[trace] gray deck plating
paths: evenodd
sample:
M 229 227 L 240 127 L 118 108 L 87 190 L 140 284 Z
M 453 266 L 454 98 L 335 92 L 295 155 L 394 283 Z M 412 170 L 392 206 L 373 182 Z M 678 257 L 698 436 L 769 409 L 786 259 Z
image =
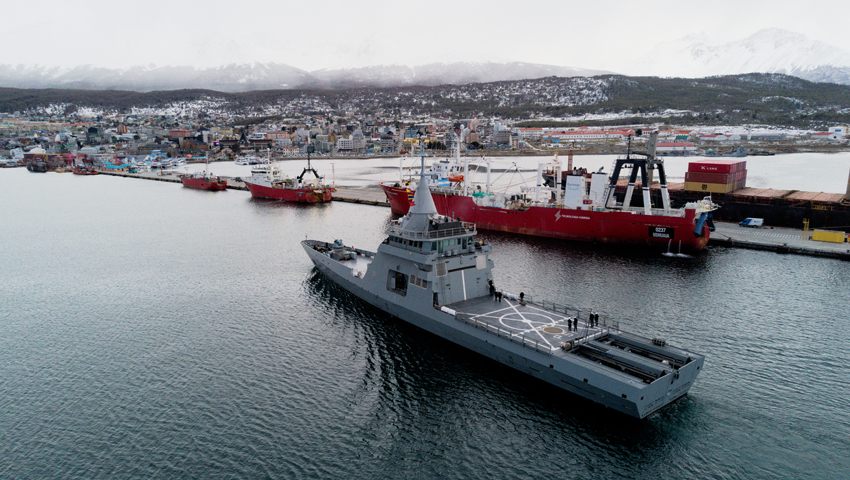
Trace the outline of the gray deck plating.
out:
M 524 304 L 506 297 L 500 302 L 491 297 L 477 298 L 455 303 L 447 306 L 462 315 L 465 321 L 477 321 L 501 330 L 503 336 L 508 334 L 526 343 L 535 342 L 550 348 L 554 354 L 563 343 L 571 342 L 607 331 L 607 326 L 590 327 L 586 321 L 578 320 L 578 328 L 572 332 L 567 324 L 568 319 L 572 320 L 575 316 L 543 309 L 533 304 Z

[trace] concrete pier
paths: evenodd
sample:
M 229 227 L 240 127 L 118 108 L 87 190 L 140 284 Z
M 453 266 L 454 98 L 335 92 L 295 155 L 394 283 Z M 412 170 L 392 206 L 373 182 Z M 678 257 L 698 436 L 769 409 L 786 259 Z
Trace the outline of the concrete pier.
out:
M 711 234 L 709 245 L 766 250 L 774 252 L 826 257 L 850 260 L 850 244 L 815 241 L 811 239 L 811 232 L 795 229 L 769 226 L 761 228 L 742 227 L 735 223 L 716 222 L 716 231 Z M 337 188 L 333 196 L 333 201 L 390 207 L 383 190 L 372 188 L 360 189 L 352 188 Z M 167 182 L 181 183 L 177 173 L 146 172 L 135 174 L 123 172 L 102 172 L 102 174 Z M 221 176 L 228 181 L 228 189 L 248 191 L 245 184 L 230 177 Z
M 789 228 L 765 226 L 760 228 L 742 227 L 735 223 L 715 222 L 717 230 L 710 235 L 709 245 L 714 245 L 753 249 L 773 251 L 779 253 L 786 253 L 837 258 L 850 261 L 850 243 L 835 243 L 812 240 L 812 232 Z
M 389 204 L 383 191 L 379 189 L 369 189 L 337 188 L 332 200 L 346 202 L 389 207 Z M 182 183 L 177 172 L 148 172 L 136 173 L 101 171 L 101 174 L 158 181 L 178 183 Z M 228 184 L 227 189 L 248 191 L 244 183 L 236 180 L 232 177 L 220 176 L 221 179 L 227 180 Z

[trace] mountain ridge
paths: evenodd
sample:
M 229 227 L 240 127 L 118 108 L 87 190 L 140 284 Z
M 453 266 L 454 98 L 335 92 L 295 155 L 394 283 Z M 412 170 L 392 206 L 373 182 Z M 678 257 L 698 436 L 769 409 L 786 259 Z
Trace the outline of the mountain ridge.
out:
M 254 118 L 320 116 L 325 117 L 377 117 L 398 119 L 431 116 L 443 118 L 497 117 L 541 121 L 561 121 L 566 117 L 585 124 L 587 119 L 608 116 L 619 123 L 663 121 L 709 124 L 761 124 L 823 129 L 829 126 L 850 124 L 850 86 L 813 82 L 782 74 L 748 74 L 697 79 L 678 79 L 608 75 L 589 77 L 549 77 L 538 79 L 452 85 L 336 89 L 285 89 L 229 93 L 195 89 L 147 92 L 46 89 L 41 90 L 0 88 L 0 112 L 39 117 L 59 115 L 84 119 L 107 113 L 171 117 L 196 116 L 227 118 L 239 123 Z
M 612 72 L 521 62 L 468 62 L 434 63 L 412 67 L 401 65 L 383 65 L 345 69 L 324 69 L 311 72 L 281 63 L 246 62 L 209 67 L 195 67 L 187 65 L 159 67 L 148 65 L 120 68 L 109 68 L 90 65 L 66 68 L 35 65 L 18 65 L 0 64 L 0 86 L 11 88 L 56 88 L 98 90 L 126 90 L 142 92 L 189 89 L 207 89 L 226 92 L 242 92 L 256 90 L 306 88 L 319 88 L 386 87 L 420 85 L 459 84 L 541 78 L 549 76 L 591 76 Z
M 102 90 L 126 90 L 140 92 L 191 89 L 206 89 L 224 92 L 313 88 L 318 89 L 385 88 L 411 86 L 461 85 L 502 81 L 531 80 L 549 77 L 587 77 L 616 74 L 608 71 L 523 62 L 468 61 L 464 62 L 434 62 L 413 66 L 398 64 L 322 69 L 309 71 L 281 62 L 231 61 L 216 66 L 158 66 L 150 64 L 119 68 L 88 65 L 69 67 L 0 64 L 0 86 L 14 88 L 52 88 Z M 771 28 L 761 30 L 743 39 L 718 45 L 712 44 L 705 34 L 692 34 L 678 40 L 661 43 L 638 58 L 625 71 L 632 75 L 678 78 L 695 78 L 752 73 L 778 73 L 823 83 L 850 84 L 850 52 L 787 30 Z M 243 48 L 231 42 L 224 42 L 218 51 L 204 42 L 206 48 L 192 58 L 209 61 L 219 51 L 221 61 L 239 58 Z

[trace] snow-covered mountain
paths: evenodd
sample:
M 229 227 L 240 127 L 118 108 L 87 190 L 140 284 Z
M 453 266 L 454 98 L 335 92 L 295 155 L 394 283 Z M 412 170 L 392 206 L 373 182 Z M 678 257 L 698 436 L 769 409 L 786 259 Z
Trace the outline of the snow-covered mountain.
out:
M 269 89 L 282 89 L 311 85 L 316 81 L 308 72 L 285 64 L 269 63 L 240 64 L 234 63 L 217 67 L 199 68 L 188 66 L 139 66 L 122 69 L 113 69 L 88 65 L 74 68 L 15 65 L 0 65 L 0 86 L 18 88 L 51 88 L 105 90 L 126 90 L 143 92 L 159 90 L 172 90 L 196 88 L 230 92 Z
M 166 66 L 144 65 L 118 69 L 95 66 L 64 67 L 0 64 L 0 87 L 31 88 L 61 88 L 146 91 L 189 89 L 207 89 L 228 92 L 273 89 L 314 88 L 377 87 L 480 83 L 542 78 L 552 76 L 566 77 L 603 75 L 611 72 L 541 64 L 502 61 L 429 63 L 417 66 L 399 65 L 378 65 L 308 71 L 283 63 L 267 61 L 239 62 L 240 58 L 269 58 L 272 54 L 259 47 L 247 47 L 235 42 L 203 38 L 188 57 L 195 66 Z M 695 78 L 748 73 L 782 73 L 818 82 L 850 84 L 850 52 L 787 30 L 766 28 L 742 40 L 719 45 L 712 44 L 705 35 L 692 35 L 676 41 L 662 43 L 640 57 L 620 73 L 628 75 Z M 368 44 L 356 51 L 349 64 L 370 65 L 374 44 Z
M 696 78 L 747 73 L 783 73 L 814 81 L 840 83 L 850 83 L 850 52 L 823 42 L 812 40 L 805 35 L 781 29 L 763 29 L 744 39 L 720 45 L 712 45 L 704 34 L 690 35 L 679 40 L 661 43 L 637 59 L 624 73 L 631 75 Z
M 188 66 L 139 66 L 121 69 L 112 69 L 88 65 L 74 68 L 16 65 L 0 65 L 0 87 L 27 88 L 49 88 L 146 91 L 188 89 L 206 89 L 229 92 L 271 89 L 363 87 L 384 87 L 418 85 L 460 84 L 541 78 L 549 76 L 591 76 L 611 72 L 516 62 L 501 63 L 491 62 L 478 62 L 437 63 L 413 67 L 401 65 L 377 66 L 309 72 L 286 64 L 253 62 L 255 63 L 233 63 L 216 67 L 199 68 Z

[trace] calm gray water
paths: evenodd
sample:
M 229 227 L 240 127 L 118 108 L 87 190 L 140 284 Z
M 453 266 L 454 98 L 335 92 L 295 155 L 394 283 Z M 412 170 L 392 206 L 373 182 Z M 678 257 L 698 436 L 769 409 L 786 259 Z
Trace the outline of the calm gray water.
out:
M 706 355 L 706 366 L 687 397 L 643 422 L 621 416 L 478 357 L 356 301 L 316 273 L 298 243 L 302 238 L 335 239 L 372 251 L 383 238 L 381 230 L 392 217 L 386 208 L 339 203 L 309 207 L 254 200 L 244 191 L 198 192 L 175 184 L 101 176 L 87 177 L 11 169 L 1 170 L 0 208 L 0 479 L 506 478 L 830 479 L 850 477 L 850 388 L 847 309 L 850 304 L 850 262 L 715 247 L 695 258 L 671 258 L 652 253 L 499 234 L 480 235 L 493 245 L 498 286 L 598 312 L 639 333 L 663 338 Z

